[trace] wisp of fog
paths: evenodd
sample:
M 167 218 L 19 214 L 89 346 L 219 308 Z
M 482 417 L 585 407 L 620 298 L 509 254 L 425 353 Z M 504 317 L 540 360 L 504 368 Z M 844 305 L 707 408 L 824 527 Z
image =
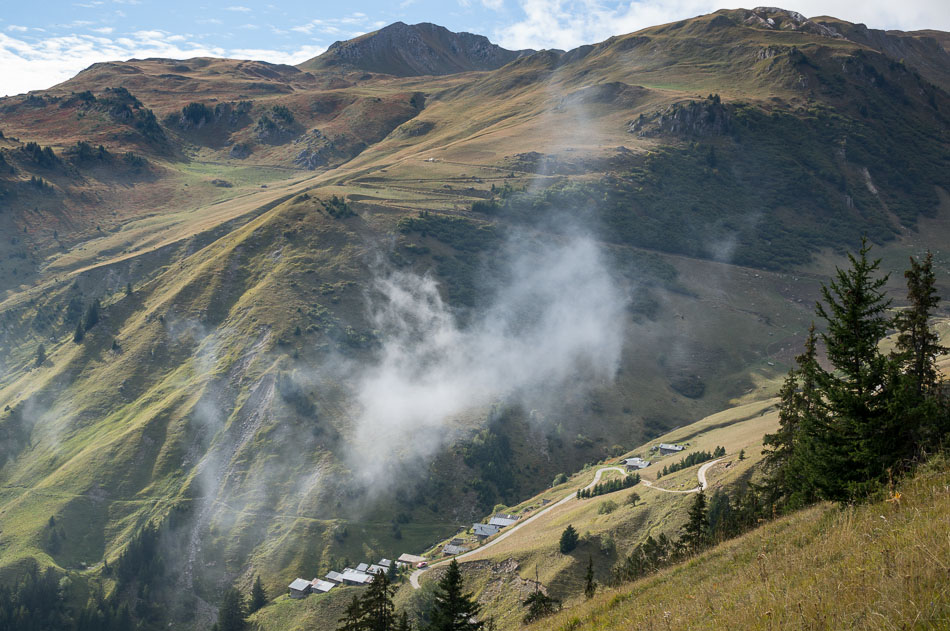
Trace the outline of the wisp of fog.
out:
M 492 298 L 463 327 L 441 296 L 437 282 L 431 276 L 396 270 L 377 276 L 369 305 L 372 319 L 383 342 L 377 360 L 358 375 L 351 469 L 380 486 L 381 463 L 395 458 L 425 460 L 452 437 L 453 421 L 465 412 L 541 392 L 554 393 L 563 385 L 602 382 L 613 377 L 619 363 L 624 331 L 626 295 L 612 277 L 598 243 L 587 234 L 576 233 L 541 239 L 524 233 L 512 237 L 500 254 L 506 265 L 499 284 L 487 293 Z

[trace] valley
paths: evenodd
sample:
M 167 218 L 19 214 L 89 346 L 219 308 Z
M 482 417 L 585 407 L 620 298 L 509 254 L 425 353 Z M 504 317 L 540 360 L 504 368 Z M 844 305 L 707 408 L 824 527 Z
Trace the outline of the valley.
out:
M 883 289 L 903 308 L 907 259 L 932 250 L 938 292 L 950 296 L 950 77 L 950 57 L 941 34 L 872 31 L 840 20 L 762 8 L 719 11 L 566 51 L 506 51 L 475 35 L 401 22 L 345 42 L 298 66 L 205 57 L 100 63 L 49 89 L 0 100 L 0 582 L 49 568 L 71 581 L 73 604 L 87 603 L 98 590 L 131 606 L 142 628 L 210 629 L 227 587 L 247 593 L 257 576 L 275 600 L 251 617 L 263 630 L 307 628 L 341 617 L 351 586 L 298 601 L 282 596 L 291 580 L 406 552 L 437 558 L 443 545 L 486 515 L 512 513 L 526 518 L 459 558 L 467 581 L 501 629 L 521 627 L 523 599 L 539 584 L 565 604 L 556 624 L 571 628 L 575 605 L 588 621 L 616 615 L 605 595 L 585 603 L 581 578 L 590 556 L 600 585 L 645 537 L 679 532 L 698 482 L 712 490 L 741 488 L 761 473 L 762 438 L 778 427 L 777 394 L 806 337 L 823 287 L 867 235 L 889 278 Z M 687 443 L 689 453 L 724 446 L 727 456 L 656 478 L 673 455 L 655 461 L 633 488 L 582 501 L 576 491 L 659 442 Z M 434 563 L 401 584 L 395 601 L 415 614 L 424 610 L 446 565 Z M 582 533 L 578 554 L 559 554 L 556 541 L 569 523 Z M 133 550 L 158 565 L 151 577 L 127 571 Z M 936 312 L 938 333 L 949 334 L 945 301 Z M 761 529 L 784 529 L 810 518 L 795 515 Z M 833 510 L 822 504 L 807 513 L 818 520 Z M 405 54 L 419 40 L 426 54 Z

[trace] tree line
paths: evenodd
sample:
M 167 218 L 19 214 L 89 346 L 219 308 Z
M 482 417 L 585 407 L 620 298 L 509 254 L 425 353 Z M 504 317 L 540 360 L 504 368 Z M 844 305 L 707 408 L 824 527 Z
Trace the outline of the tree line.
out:
M 661 471 L 657 473 L 657 479 L 683 469 L 720 457 L 725 456 L 725 448 L 721 446 L 717 446 L 713 452 L 703 451 L 699 451 L 691 453 L 684 457 L 679 461 L 665 466 Z
M 616 478 L 599 483 L 588 489 L 578 489 L 576 496 L 579 499 L 587 499 L 633 487 L 641 481 L 640 475 L 637 473 L 625 475 L 621 478 Z

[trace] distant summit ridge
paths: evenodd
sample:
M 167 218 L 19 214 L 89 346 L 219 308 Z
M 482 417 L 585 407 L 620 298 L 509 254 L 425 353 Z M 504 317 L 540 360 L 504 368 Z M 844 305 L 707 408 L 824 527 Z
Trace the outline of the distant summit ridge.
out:
M 511 51 L 494 44 L 484 36 L 465 32 L 455 33 L 441 26 L 430 23 L 408 25 L 402 22 L 397 22 L 377 31 L 349 40 L 334 42 L 324 54 L 299 65 L 302 70 L 324 70 L 334 68 L 349 68 L 398 76 L 444 75 L 470 71 L 494 70 L 518 58 L 536 52 L 532 50 Z

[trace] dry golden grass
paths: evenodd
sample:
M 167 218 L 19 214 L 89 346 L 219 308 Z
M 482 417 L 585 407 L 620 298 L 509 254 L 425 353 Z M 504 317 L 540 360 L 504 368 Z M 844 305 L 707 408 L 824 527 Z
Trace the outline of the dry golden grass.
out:
M 950 463 L 942 459 L 890 492 L 888 500 L 843 509 L 825 504 L 783 518 L 652 577 L 602 593 L 588 603 L 563 612 L 535 626 L 547 629 L 784 629 L 950 629 Z

